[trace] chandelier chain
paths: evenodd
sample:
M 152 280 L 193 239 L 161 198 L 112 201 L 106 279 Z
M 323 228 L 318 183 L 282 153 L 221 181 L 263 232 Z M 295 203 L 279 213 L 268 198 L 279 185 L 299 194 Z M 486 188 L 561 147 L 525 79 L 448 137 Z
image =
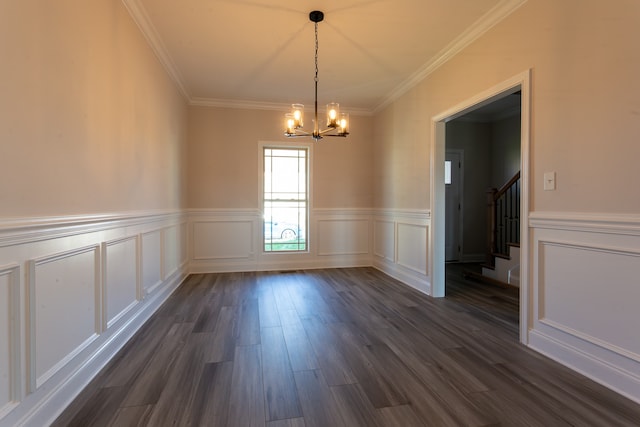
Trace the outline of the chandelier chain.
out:
M 318 24 L 316 21 L 315 26 L 315 77 L 314 81 L 318 83 Z

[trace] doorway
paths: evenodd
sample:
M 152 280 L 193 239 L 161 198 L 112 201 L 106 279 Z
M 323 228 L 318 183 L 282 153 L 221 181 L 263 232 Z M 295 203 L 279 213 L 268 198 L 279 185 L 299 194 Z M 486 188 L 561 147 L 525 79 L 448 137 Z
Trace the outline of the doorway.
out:
M 528 236 L 527 229 L 529 206 L 529 140 L 530 118 L 530 69 L 491 88 L 432 118 L 431 171 L 431 230 L 429 244 L 429 267 L 432 296 L 445 297 L 445 279 L 446 193 L 444 179 L 446 140 L 446 123 L 489 104 L 518 90 L 521 92 L 521 177 L 520 234 L 521 238 L 520 247 L 520 341 L 527 345 L 528 317 L 529 310 L 528 279 Z

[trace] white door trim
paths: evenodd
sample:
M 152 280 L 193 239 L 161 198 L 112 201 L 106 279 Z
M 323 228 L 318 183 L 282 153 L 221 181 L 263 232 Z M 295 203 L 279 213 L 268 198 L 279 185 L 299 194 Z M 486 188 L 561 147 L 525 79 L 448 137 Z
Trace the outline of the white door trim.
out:
M 502 97 L 505 92 L 519 87 L 521 91 L 521 218 L 520 228 L 521 232 L 520 253 L 521 276 L 520 289 L 520 342 L 528 344 L 528 331 L 531 326 L 530 312 L 529 307 L 532 300 L 529 287 L 530 266 L 529 249 L 529 229 L 528 225 L 530 197 L 530 130 L 531 70 L 527 70 L 482 92 L 431 118 L 431 169 L 431 222 L 432 228 L 429 238 L 429 255 L 428 260 L 431 283 L 432 297 L 443 297 L 445 293 L 445 195 L 444 177 L 445 135 L 446 123 L 467 113 Z

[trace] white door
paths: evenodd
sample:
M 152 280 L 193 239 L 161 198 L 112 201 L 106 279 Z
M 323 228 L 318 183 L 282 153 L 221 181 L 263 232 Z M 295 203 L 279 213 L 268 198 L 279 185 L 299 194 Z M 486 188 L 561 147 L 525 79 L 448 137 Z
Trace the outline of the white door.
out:
M 445 261 L 460 261 L 461 239 L 461 220 L 462 198 L 462 163 L 463 155 L 462 150 L 447 150 L 445 154 L 445 257 Z

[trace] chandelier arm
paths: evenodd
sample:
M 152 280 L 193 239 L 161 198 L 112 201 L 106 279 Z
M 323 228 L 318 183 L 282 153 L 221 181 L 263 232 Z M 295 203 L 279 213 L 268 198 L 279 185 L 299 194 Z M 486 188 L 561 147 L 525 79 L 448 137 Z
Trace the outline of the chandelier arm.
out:
M 312 134 L 308 132 L 300 131 L 300 133 L 299 134 L 297 130 L 296 133 L 289 134 L 285 134 L 286 136 L 290 138 L 297 137 L 304 137 L 313 136 Z
M 319 133 L 320 135 L 324 135 L 337 129 L 335 128 L 331 127 L 323 130 L 320 130 Z M 330 136 L 329 134 L 328 136 Z

